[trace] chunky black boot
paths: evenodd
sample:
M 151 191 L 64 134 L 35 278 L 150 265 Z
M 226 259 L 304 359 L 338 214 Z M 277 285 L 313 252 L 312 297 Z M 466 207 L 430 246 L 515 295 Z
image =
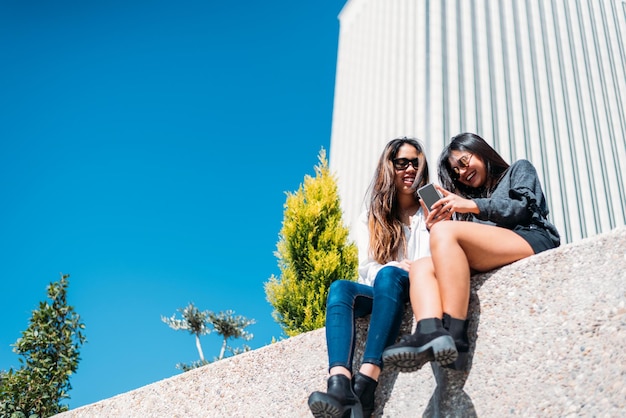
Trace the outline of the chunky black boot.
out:
M 468 330 L 469 320 L 464 320 L 453 318 L 449 315 L 444 313 L 442 322 L 445 329 L 448 330 L 454 340 L 458 353 L 457 359 L 453 362 L 442 367 L 449 368 L 455 370 L 466 370 L 469 354 L 469 343 Z
M 351 381 L 347 376 L 340 374 L 329 376 L 327 384 L 327 393 L 317 391 L 312 393 L 309 397 L 308 404 L 313 414 L 316 418 L 336 418 L 343 417 L 345 413 L 350 413 L 351 418 L 363 418 L 361 405 L 359 399 L 352 389 Z
M 454 341 L 449 332 L 443 328 L 442 320 L 438 318 L 427 318 L 419 321 L 417 325 L 416 330 L 413 334 L 403 337 L 400 342 L 385 349 L 382 355 L 383 362 L 385 367 L 395 371 L 406 372 L 410 372 L 418 370 L 427 362 L 434 361 L 441 365 L 445 365 L 454 362 L 458 355 Z
M 375 393 L 378 383 L 377 381 L 370 377 L 359 372 L 357 372 L 353 377 L 353 386 L 354 392 L 360 400 L 364 418 L 370 418 L 375 408 Z

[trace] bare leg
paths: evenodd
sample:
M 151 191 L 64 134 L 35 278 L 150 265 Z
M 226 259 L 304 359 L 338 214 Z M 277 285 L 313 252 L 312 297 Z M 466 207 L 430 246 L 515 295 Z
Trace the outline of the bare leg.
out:
M 449 317 L 450 327 L 455 329 L 455 333 L 465 333 L 464 324 L 468 311 L 471 269 L 479 271 L 487 271 L 510 263 L 533 254 L 533 250 L 525 240 L 513 232 L 504 228 L 469 222 L 446 222 L 435 223 L 430 232 L 431 257 L 418 260 L 412 263 L 409 274 L 411 305 L 418 324 L 416 332 L 385 350 L 383 354 L 385 365 L 400 371 L 407 372 L 417 370 L 429 361 L 434 361 L 444 366 L 454 363 L 460 354 L 454 339 L 458 339 L 463 353 L 467 352 L 463 339 L 452 336 L 442 321 L 444 311 Z
M 381 372 L 381 370 L 379 366 L 369 363 L 363 363 L 360 368 L 359 371 L 363 374 L 377 381 Z
M 352 376 L 350 371 L 346 368 L 342 366 L 334 366 L 336 367 L 332 367 L 329 371 L 329 376 L 340 374 L 345 376 L 349 378 L 349 380 Z
M 425 257 L 412 262 L 409 272 L 410 284 L 409 290 L 412 309 L 417 321 L 417 326 L 414 333 L 405 337 L 399 342 L 385 349 L 383 356 L 385 367 L 403 372 L 409 372 L 417 370 L 430 361 L 434 361 L 442 365 L 450 364 L 456 360 L 458 353 L 453 339 L 443 327 L 442 319 L 443 313 L 438 281 L 435 276 L 433 261 L 431 257 Z
M 411 304 L 414 315 L 417 321 L 424 318 L 442 318 L 442 307 L 438 281 L 436 278 L 432 257 L 426 257 L 415 261 L 411 265 L 409 273 L 410 283 L 409 291 Z
M 431 250 L 434 269 L 438 283 L 443 311 L 455 318 L 466 319 L 469 301 L 470 277 L 470 269 L 481 271 L 488 271 L 527 257 L 534 253 L 527 241 L 512 231 L 505 228 L 469 222 L 458 222 L 439 222 L 432 227 L 430 238 Z

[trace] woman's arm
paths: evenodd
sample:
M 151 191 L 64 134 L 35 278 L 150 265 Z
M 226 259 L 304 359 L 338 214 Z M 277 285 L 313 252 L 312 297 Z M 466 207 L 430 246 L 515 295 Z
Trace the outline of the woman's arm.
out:
M 536 171 L 533 165 L 528 160 L 519 160 L 510 167 L 489 198 L 477 198 L 473 199 L 479 209 L 475 217 L 480 220 L 490 221 L 502 226 L 511 226 L 529 223 L 533 215 L 538 209 L 536 191 L 541 189 Z

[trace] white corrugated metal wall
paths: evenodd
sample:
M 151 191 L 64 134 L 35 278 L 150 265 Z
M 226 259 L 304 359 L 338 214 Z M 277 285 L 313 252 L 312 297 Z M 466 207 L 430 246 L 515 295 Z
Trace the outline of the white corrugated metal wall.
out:
M 363 199 L 378 157 L 387 141 L 398 136 L 413 136 L 421 139 L 428 151 L 432 178 L 436 181 L 435 164 L 440 151 L 451 136 L 464 131 L 473 131 L 484 137 L 510 162 L 523 158 L 529 159 L 537 168 L 549 201 L 552 220 L 560 230 L 564 243 L 611 230 L 626 223 L 626 1 L 619 0 L 349 0 L 340 14 L 340 31 L 330 157 L 330 166 L 337 176 L 346 222 L 352 225 L 363 208 Z

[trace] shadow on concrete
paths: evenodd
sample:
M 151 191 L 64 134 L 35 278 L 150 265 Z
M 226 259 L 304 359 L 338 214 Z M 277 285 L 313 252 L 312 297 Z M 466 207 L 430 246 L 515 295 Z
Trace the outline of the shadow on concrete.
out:
M 466 370 L 459 371 L 441 367 L 432 362 L 431 366 L 436 383 L 435 389 L 424 412 L 422 417 L 477 417 L 474 405 L 469 395 L 464 391 L 464 387 L 471 370 L 475 350 L 477 342 L 477 332 L 480 319 L 480 303 L 478 292 L 487 279 L 498 270 L 472 276 L 471 281 L 470 300 L 468 312 L 469 325 L 468 332 L 470 343 L 470 348 Z M 380 377 L 376 397 L 377 406 L 373 416 L 382 416 L 385 404 L 389 400 L 399 372 L 391 372 L 383 370 Z M 363 353 L 369 322 L 369 316 L 357 320 L 357 343 L 355 351 L 355 366 L 354 370 L 358 370 Z M 410 305 L 407 303 L 398 339 L 402 336 L 411 333 L 415 325 Z
M 463 389 L 471 371 L 477 340 L 481 309 L 478 291 L 485 282 L 495 271 L 491 272 L 472 276 L 471 281 L 468 315 L 469 322 L 468 333 L 470 344 L 467 366 L 465 370 L 453 370 L 431 363 L 432 368 L 436 383 L 435 389 L 424 412 L 422 417 L 465 417 L 472 418 L 477 417 L 476 409 L 470 397 Z
M 381 416 L 384 406 L 390 397 L 399 372 L 394 372 L 383 370 L 379 378 L 379 382 L 375 396 L 376 400 L 376 408 L 372 416 Z M 354 359 L 353 370 L 359 370 L 362 361 L 369 324 L 370 316 L 368 316 L 356 319 L 356 341 Z M 404 313 L 397 341 L 404 335 L 411 333 L 414 325 L 413 316 L 410 304 L 406 303 Z

